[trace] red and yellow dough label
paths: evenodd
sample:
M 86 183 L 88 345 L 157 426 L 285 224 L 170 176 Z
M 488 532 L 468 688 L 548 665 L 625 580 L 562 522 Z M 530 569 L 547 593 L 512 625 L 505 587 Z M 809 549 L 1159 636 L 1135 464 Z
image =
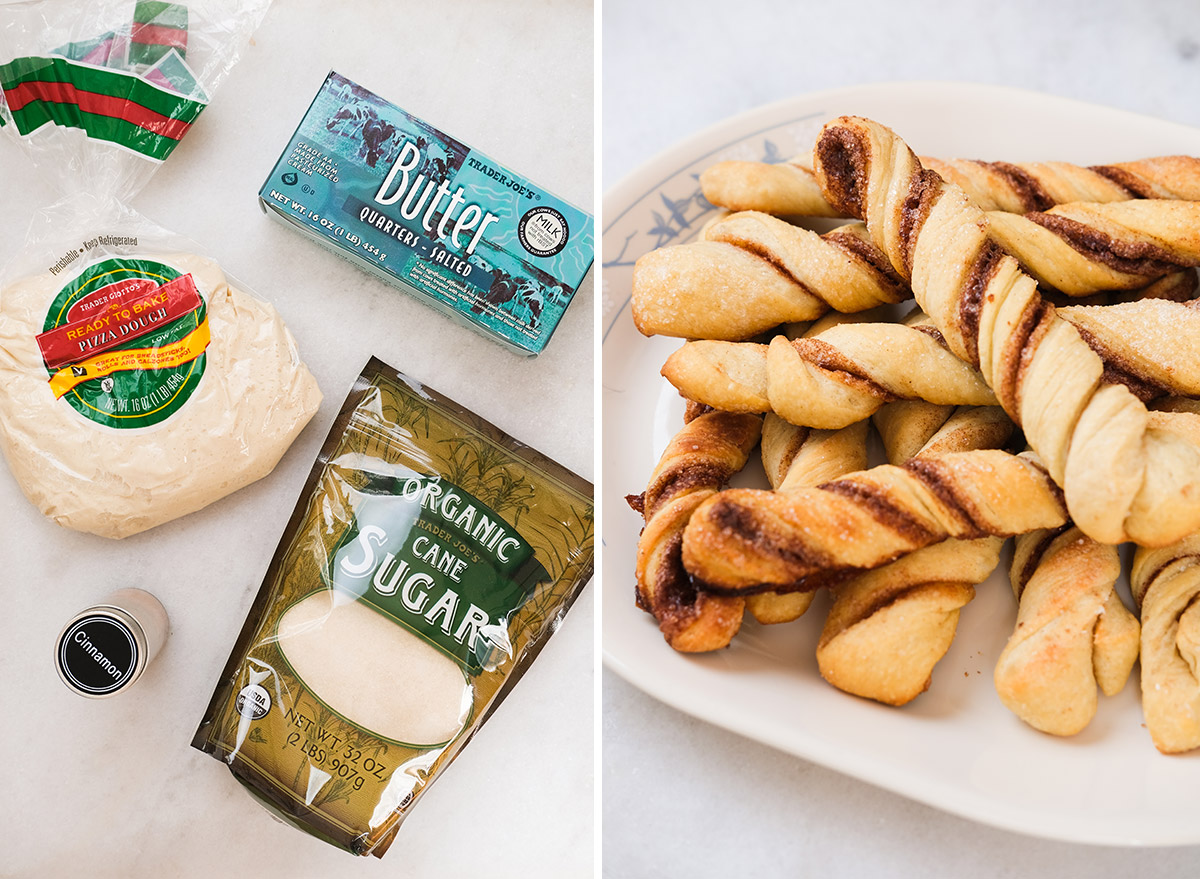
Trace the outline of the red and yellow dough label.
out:
M 125 370 L 153 370 L 174 368 L 198 358 L 206 349 L 210 341 L 209 323 L 206 318 L 198 328 L 182 339 L 161 347 L 117 350 L 101 354 L 59 370 L 50 378 L 49 383 L 56 398 L 60 398 L 81 383 Z
M 151 332 L 197 309 L 201 304 L 200 295 L 191 275 L 187 273 L 160 286 L 147 279 L 139 278 L 120 281 L 99 290 L 77 305 L 76 309 L 88 309 L 86 314 L 38 335 L 37 342 L 47 367 L 60 367 L 79 362 L 85 356 L 94 355 Z

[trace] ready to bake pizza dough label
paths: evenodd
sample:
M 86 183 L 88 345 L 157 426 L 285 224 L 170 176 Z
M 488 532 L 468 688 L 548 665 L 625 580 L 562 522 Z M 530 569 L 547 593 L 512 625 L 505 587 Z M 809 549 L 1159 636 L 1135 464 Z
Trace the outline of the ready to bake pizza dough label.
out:
M 210 340 L 205 304 L 190 277 L 163 263 L 144 259 L 108 259 L 88 267 L 62 289 L 50 307 L 38 340 L 54 395 L 94 422 L 112 428 L 137 428 L 157 424 L 181 409 L 196 388 L 205 369 L 205 351 Z

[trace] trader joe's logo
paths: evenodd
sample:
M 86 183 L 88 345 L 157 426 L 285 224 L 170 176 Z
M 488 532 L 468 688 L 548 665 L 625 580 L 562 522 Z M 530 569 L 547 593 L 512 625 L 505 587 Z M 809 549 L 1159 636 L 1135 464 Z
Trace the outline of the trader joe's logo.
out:
M 205 369 L 209 330 L 205 304 L 190 275 L 162 263 L 140 259 L 108 259 L 90 266 L 59 292 L 48 311 L 38 343 L 49 378 L 50 390 L 91 421 L 113 428 L 138 428 L 160 423 L 182 407 L 198 385 Z

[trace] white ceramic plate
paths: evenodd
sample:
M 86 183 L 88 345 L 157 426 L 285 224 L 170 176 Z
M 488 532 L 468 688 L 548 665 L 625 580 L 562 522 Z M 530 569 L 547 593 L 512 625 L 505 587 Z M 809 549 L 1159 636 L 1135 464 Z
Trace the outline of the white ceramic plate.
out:
M 800 622 L 770 628 L 747 622 L 728 650 L 706 655 L 678 655 L 664 643 L 652 619 L 633 605 L 634 559 L 640 520 L 623 502 L 624 494 L 640 492 L 666 443 L 681 424 L 682 403 L 657 371 L 680 340 L 642 337 L 633 327 L 628 305 L 633 260 L 654 247 L 692 240 L 711 207 L 700 197 L 697 174 L 713 162 L 729 158 L 781 160 L 810 147 L 823 121 L 844 113 L 869 116 L 893 127 L 920 154 L 1016 161 L 1050 159 L 1090 164 L 1177 153 L 1200 154 L 1200 131 L 1153 119 L 1029 92 L 975 85 L 924 83 L 862 86 L 805 96 L 749 112 L 702 132 L 657 157 L 609 191 L 604 203 L 603 264 L 603 614 L 605 662 L 618 674 L 667 704 L 730 730 L 940 808 L 1013 831 L 1087 843 L 1165 845 L 1200 843 L 1200 753 L 1166 758 L 1156 751 L 1142 722 L 1136 671 L 1121 695 L 1102 699 L 1096 716 L 1084 732 L 1068 740 L 1043 735 L 1024 725 L 1001 705 L 992 685 L 992 669 L 1016 618 L 1004 561 L 962 613 L 955 644 L 935 670 L 931 689 L 901 710 L 845 695 L 822 682 L 813 653 L 828 602 L 821 596 Z

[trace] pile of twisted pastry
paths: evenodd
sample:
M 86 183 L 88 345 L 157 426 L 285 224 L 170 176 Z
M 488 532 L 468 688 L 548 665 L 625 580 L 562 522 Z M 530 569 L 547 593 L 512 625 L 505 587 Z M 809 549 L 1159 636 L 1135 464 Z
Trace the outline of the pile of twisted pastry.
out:
M 643 494 L 629 500 L 645 519 L 637 554 L 637 598 L 675 650 L 704 652 L 729 645 L 747 611 L 764 624 L 794 620 L 806 611 L 815 589 L 828 587 L 834 598 L 816 650 L 821 675 L 841 690 L 898 706 L 927 689 L 934 666 L 951 645 L 959 612 L 998 563 L 1003 538 L 1016 537 L 1010 579 L 1018 605 L 1016 626 L 994 672 L 1002 703 L 1034 728 L 1064 736 L 1083 730 L 1097 709 L 1098 695 L 1120 691 L 1139 657 L 1145 723 L 1158 750 L 1172 754 L 1200 747 L 1200 316 L 1195 267 L 1200 264 L 1200 158 L 1169 157 L 1096 167 L 919 159 L 890 129 L 864 118 L 842 117 L 825 124 L 810 159 L 776 165 L 723 161 L 700 177 L 706 199 L 727 210 L 705 228 L 699 241 L 655 250 L 639 259 L 633 277 L 633 315 L 640 332 L 687 338 L 662 370 L 688 401 L 686 423 L 668 445 Z M 759 443 L 771 490 L 722 489 Z M 1136 543 L 1130 581 L 1141 622 L 1113 589 L 1121 570 L 1117 545 Z M 860 220 L 820 236 L 782 217 L 845 217 Z M 866 468 L 869 421 L 881 435 L 889 464 Z M 918 306 L 899 323 L 880 314 L 911 297 Z

